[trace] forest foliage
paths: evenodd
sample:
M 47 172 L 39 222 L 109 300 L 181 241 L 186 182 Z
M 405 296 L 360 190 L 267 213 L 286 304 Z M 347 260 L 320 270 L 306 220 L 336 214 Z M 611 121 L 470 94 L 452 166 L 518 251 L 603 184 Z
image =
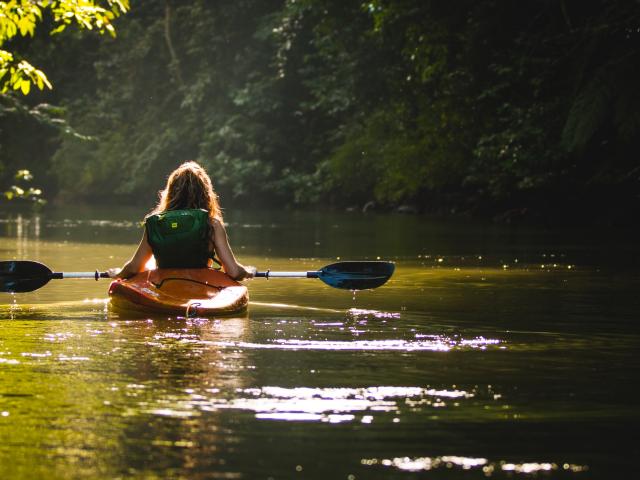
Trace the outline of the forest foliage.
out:
M 108 33 L 115 37 L 115 29 L 111 21 L 128 10 L 128 0 L 105 0 L 105 7 L 92 0 L 10 0 L 0 2 L 0 47 L 15 37 L 34 37 L 36 28 L 48 24 L 51 35 L 60 33 L 73 23 L 80 28 L 90 30 L 95 29 L 100 33 Z M 24 95 L 28 95 L 33 84 L 41 90 L 52 87 L 45 73 L 20 55 L 16 56 L 10 51 L 0 48 L 0 90 L 3 94 L 12 89 L 21 91 Z
M 56 87 L 51 91 L 9 92 L 0 95 L 0 173 L 9 179 L 19 169 L 30 169 L 58 201 L 114 201 L 150 203 L 168 174 L 181 160 L 196 159 L 209 170 L 225 204 L 351 206 L 375 205 L 386 209 L 408 204 L 420 211 L 515 217 L 554 214 L 605 215 L 637 208 L 640 203 L 640 164 L 637 159 L 640 128 L 640 4 L 633 0 L 541 0 L 529 2 L 494 0 L 443 2 L 435 0 L 378 0 L 346 2 L 342 0 L 169 0 L 153 2 L 131 1 L 131 11 L 117 21 L 118 39 L 70 32 L 54 36 L 44 33 L 11 44 L 15 53 L 38 62 Z

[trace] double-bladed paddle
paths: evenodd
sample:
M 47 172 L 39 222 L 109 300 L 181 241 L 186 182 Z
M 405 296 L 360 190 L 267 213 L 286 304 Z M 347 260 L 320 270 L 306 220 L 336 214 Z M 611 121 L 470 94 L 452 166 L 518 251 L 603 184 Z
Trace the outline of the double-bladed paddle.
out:
M 256 272 L 255 277 L 272 278 L 278 277 L 291 278 L 317 278 L 332 287 L 341 289 L 354 290 L 372 289 L 383 285 L 393 274 L 395 267 L 394 263 L 382 261 L 345 261 L 328 265 L 316 271 L 288 272 L 273 272 L 269 270 L 265 272 Z M 81 278 L 89 278 L 97 280 L 101 278 L 109 278 L 109 274 L 105 272 L 54 272 L 44 264 L 34 261 L 12 260 L 10 261 L 0 261 L 0 292 L 18 293 L 34 291 L 44 286 L 52 279 Z
M 360 290 L 377 288 L 385 283 L 392 275 L 395 269 L 395 264 L 390 262 L 382 261 L 345 261 L 328 265 L 316 271 L 298 272 L 272 272 L 268 270 L 265 272 L 257 272 L 254 277 L 263 277 L 268 279 L 273 277 L 296 278 L 318 278 L 326 284 L 335 288 L 351 290 Z

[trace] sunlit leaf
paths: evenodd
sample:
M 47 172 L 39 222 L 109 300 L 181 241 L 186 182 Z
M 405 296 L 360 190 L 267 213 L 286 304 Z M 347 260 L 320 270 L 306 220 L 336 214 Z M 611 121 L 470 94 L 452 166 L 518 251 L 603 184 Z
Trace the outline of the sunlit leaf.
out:
M 50 33 L 52 35 L 57 34 L 65 30 L 66 26 L 66 24 L 62 23 L 64 24 L 60 24 L 57 28 L 53 29 Z
M 33 175 L 31 173 L 28 169 L 21 169 L 17 171 L 15 176 L 13 177 L 17 180 L 30 181 L 33 179 Z
M 30 91 L 31 86 L 31 82 L 28 80 L 23 80 L 21 83 L 21 88 L 22 92 L 24 95 L 28 95 Z
M 24 190 L 21 188 L 17 186 L 13 185 L 12 187 L 11 185 L 11 189 L 16 196 L 20 196 L 24 195 Z
M 39 80 L 43 82 L 49 89 L 52 89 L 53 88 L 51 84 L 45 74 L 40 70 L 36 70 L 35 73 Z

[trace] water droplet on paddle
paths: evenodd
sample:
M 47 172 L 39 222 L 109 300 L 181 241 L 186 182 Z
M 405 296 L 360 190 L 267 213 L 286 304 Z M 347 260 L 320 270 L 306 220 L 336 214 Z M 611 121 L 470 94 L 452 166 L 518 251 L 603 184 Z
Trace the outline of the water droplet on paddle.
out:
M 355 303 L 356 297 L 356 292 L 358 292 L 354 289 L 355 290 L 351 290 L 353 296 L 353 300 Z
M 11 320 L 15 320 L 15 312 L 17 309 L 17 300 L 15 292 L 9 292 L 11 296 L 12 300 L 11 305 L 9 309 L 10 314 L 10 318 Z

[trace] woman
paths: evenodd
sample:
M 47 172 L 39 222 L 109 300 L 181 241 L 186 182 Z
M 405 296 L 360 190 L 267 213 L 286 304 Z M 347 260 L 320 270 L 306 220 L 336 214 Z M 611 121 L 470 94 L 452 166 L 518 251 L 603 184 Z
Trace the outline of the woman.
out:
M 216 254 L 225 272 L 234 279 L 238 280 L 254 277 L 255 269 L 238 263 L 231 249 L 223 222 L 221 210 L 209 176 L 203 168 L 195 162 L 190 161 L 182 164 L 170 174 L 165 189 L 160 192 L 160 200 L 154 210 L 146 217 L 143 237 L 133 257 L 120 269 L 109 269 L 109 275 L 114 278 L 126 278 L 145 270 L 145 266 L 153 254 L 159 268 L 207 268 Z

